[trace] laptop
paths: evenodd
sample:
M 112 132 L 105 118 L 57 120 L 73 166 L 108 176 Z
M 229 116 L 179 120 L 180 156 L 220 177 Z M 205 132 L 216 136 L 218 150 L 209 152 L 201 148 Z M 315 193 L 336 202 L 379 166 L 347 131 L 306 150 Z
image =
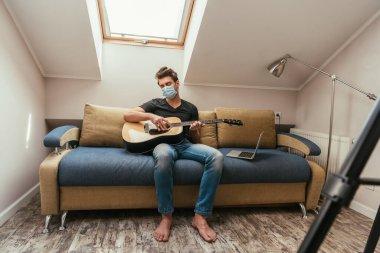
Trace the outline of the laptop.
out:
M 254 158 L 259 147 L 260 142 L 264 131 L 262 131 L 259 136 L 255 150 L 253 152 L 249 151 L 247 151 L 231 150 L 228 154 L 227 152 L 226 156 L 236 158 L 244 159 L 248 159 L 250 160 Z

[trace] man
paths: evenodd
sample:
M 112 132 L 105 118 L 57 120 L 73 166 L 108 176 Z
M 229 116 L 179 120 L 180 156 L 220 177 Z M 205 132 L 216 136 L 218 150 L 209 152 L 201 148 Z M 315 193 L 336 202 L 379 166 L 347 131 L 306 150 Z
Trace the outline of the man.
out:
M 158 84 L 162 91 L 164 98 L 159 98 L 149 101 L 138 107 L 131 110 L 123 115 L 126 122 L 136 122 L 150 120 L 160 130 L 166 130 L 168 127 L 168 121 L 165 117 L 177 117 L 184 121 L 196 121 L 189 127 L 184 127 L 182 141 L 177 144 L 170 144 L 162 143 L 156 146 L 153 152 L 155 163 L 154 177 L 158 203 L 158 211 L 162 215 L 160 224 L 155 230 L 153 234 L 156 241 L 168 241 L 172 222 L 173 204 L 173 169 L 175 160 L 180 159 L 185 159 L 194 160 L 204 164 L 204 170 L 201 181 L 198 198 L 194 210 L 195 214 L 192 222 L 192 226 L 197 229 L 202 238 L 209 242 L 214 242 L 217 238 L 215 231 L 209 227 L 205 217 L 212 213 L 213 206 L 216 190 L 220 180 L 223 164 L 223 155 L 217 150 L 208 146 L 200 144 L 192 144 L 188 139 L 190 136 L 190 132 L 198 133 L 200 128 L 205 125 L 198 121 L 198 110 L 194 105 L 180 98 L 179 91 L 179 81 L 176 72 L 171 69 L 163 66 L 156 74 L 155 78 L 158 80 Z

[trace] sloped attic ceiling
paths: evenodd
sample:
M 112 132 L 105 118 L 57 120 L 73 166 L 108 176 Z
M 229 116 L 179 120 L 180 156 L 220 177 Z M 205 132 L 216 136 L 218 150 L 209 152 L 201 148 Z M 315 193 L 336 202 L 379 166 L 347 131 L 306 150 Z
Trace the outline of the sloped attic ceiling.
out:
M 101 54 L 102 40 L 100 30 L 96 0 L 30 0 L 26 1 L 22 0 L 4 0 L 4 2 L 27 45 L 35 61 L 44 77 L 75 78 L 101 80 Z
M 185 83 L 199 85 L 253 87 L 298 90 L 313 72 L 309 69 L 297 63 L 289 61 L 281 78 L 277 78 L 269 74 L 266 69 L 268 64 L 288 53 L 314 66 L 321 66 L 351 39 L 375 18 L 379 15 L 380 1 L 376 0 L 325 0 L 307 1 L 289 0 L 285 1 L 271 0 L 208 0 L 202 21 L 186 74 Z
M 289 61 L 281 78 L 272 77 L 266 70 L 267 65 L 287 53 L 315 66 L 320 66 L 327 62 L 337 52 L 380 14 L 380 0 L 313 0 L 309 1 L 289 0 L 284 1 L 274 0 L 196 0 L 195 5 L 205 5 L 204 13 L 193 13 L 193 17 L 199 17 L 199 20 L 192 20 L 189 25 L 200 24 L 198 34 L 193 35 L 196 39 L 185 65 L 184 74 L 185 84 L 297 90 L 301 88 L 313 72 L 302 65 Z M 44 77 L 55 77 L 101 80 L 101 57 L 102 41 L 96 0 L 3 0 L 26 42 Z

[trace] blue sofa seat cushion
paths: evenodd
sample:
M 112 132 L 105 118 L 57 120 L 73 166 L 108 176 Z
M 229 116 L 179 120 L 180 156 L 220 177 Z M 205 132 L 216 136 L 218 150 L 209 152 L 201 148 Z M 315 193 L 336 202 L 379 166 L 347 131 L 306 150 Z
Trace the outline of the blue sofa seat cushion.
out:
M 303 158 L 297 155 L 275 149 L 258 149 L 254 159 L 250 160 L 228 157 L 224 156 L 224 162 L 223 175 L 220 183 L 280 183 L 303 182 L 308 182 L 311 177 L 311 172 L 307 161 Z M 219 150 L 225 155 L 230 152 L 232 148 L 222 148 Z M 250 151 L 254 151 L 253 149 L 241 148 L 233 148 L 233 150 Z
M 154 159 L 150 156 L 138 155 L 127 153 L 123 148 L 97 147 L 78 147 L 65 156 L 60 162 L 58 174 L 58 182 L 60 186 L 125 186 L 130 185 L 143 186 L 154 185 Z M 248 183 L 268 183 L 305 182 L 309 181 L 310 175 L 310 169 L 307 163 L 302 157 L 273 149 L 263 149 L 258 151 L 256 157 L 251 161 L 227 157 L 225 157 L 221 184 Z M 203 170 L 203 165 L 195 161 L 187 160 L 177 160 L 173 171 L 174 185 L 196 185 L 200 183 Z M 224 154 L 228 153 L 232 149 L 224 148 L 220 151 Z M 253 150 L 251 149 L 241 149 L 244 150 Z

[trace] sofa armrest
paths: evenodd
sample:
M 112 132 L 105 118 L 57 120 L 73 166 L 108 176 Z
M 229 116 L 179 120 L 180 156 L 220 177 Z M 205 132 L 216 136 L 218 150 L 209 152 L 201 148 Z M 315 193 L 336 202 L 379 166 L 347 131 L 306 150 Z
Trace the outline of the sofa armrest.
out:
M 44 215 L 54 215 L 60 213 L 60 208 L 59 204 L 60 202 L 59 192 L 58 177 L 58 170 L 59 164 L 62 158 L 70 152 L 73 151 L 69 149 L 67 150 L 63 150 L 61 153 L 57 154 L 53 152 L 48 155 L 41 164 L 39 171 L 40 187 L 41 209 L 41 213 Z
M 58 127 L 54 129 L 47 134 L 44 139 L 44 143 L 45 147 L 59 147 L 63 146 L 66 142 L 74 141 L 78 142 L 79 140 L 79 128 L 75 126 L 69 125 L 64 126 Z
M 281 134 L 277 134 L 277 145 L 280 146 L 290 147 L 299 151 L 306 155 L 318 156 L 321 152 L 321 150 L 318 145 L 317 145 L 313 142 L 303 137 L 294 134 L 286 133 L 279 133 Z

